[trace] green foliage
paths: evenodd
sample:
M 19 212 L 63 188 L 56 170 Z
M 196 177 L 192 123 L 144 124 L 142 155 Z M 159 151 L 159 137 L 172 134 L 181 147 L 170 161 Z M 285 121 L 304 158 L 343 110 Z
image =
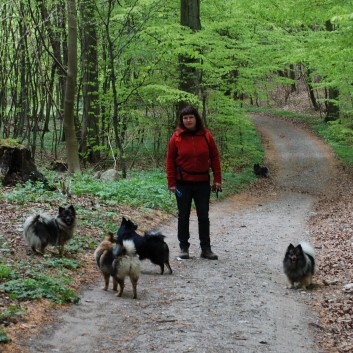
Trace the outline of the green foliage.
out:
M 60 270 L 64 269 L 62 268 L 71 269 L 75 269 L 79 268 L 79 265 L 77 261 L 78 260 L 66 258 L 58 258 L 56 259 L 51 257 L 47 257 L 43 262 L 44 266 L 45 265 L 49 268 L 56 268 Z
M 13 277 L 14 275 L 14 273 L 13 268 L 6 264 L 0 264 L 0 278 L 4 278 Z
M 320 122 L 315 125 L 315 127 L 318 132 L 332 148 L 337 155 L 345 162 L 353 165 L 353 128 L 350 122 L 343 119 L 339 119 L 339 120 L 327 123 Z
M 6 333 L 0 325 L 0 344 L 10 342 L 11 340 L 7 335 Z
M 66 303 L 68 302 L 77 303 L 79 299 L 73 290 L 66 285 L 73 280 L 67 274 L 69 270 L 77 269 L 79 266 L 77 260 L 62 258 L 54 258 L 49 255 L 45 255 L 42 264 L 38 263 L 30 263 L 35 260 L 23 260 L 11 266 L 7 265 L 0 265 L 0 271 L 2 280 L 0 286 L 0 290 L 8 293 L 9 297 L 15 299 L 32 299 L 46 298 L 58 303 Z M 23 271 L 23 274 L 18 274 Z
M 0 146 L 13 147 L 24 147 L 20 142 L 14 139 L 9 138 L 7 139 L 0 139 Z
M 142 207 L 158 209 L 170 211 L 175 207 L 174 203 L 171 199 L 166 184 L 165 172 L 156 170 L 149 172 L 142 172 L 136 173 L 132 172 L 128 179 L 122 179 L 117 182 L 105 182 L 103 183 L 99 180 L 94 179 L 91 175 L 83 175 L 75 180 L 73 187 L 73 192 L 78 195 L 91 195 L 96 197 L 108 204 L 123 204 L 134 207 Z
M 34 183 L 28 180 L 25 184 L 19 184 L 13 189 L 9 192 L 4 192 L 4 197 L 10 202 L 14 202 L 27 203 L 34 202 L 38 201 L 42 203 L 50 203 L 54 201 L 62 200 L 62 201 L 66 198 L 59 192 L 60 188 L 58 184 L 58 190 L 54 191 L 49 190 L 42 182 L 38 182 Z
M 20 299 L 35 299 L 46 298 L 58 303 L 78 303 L 79 298 L 74 291 L 68 288 L 65 284 L 69 282 L 69 279 L 58 279 L 43 273 L 34 273 L 33 271 L 26 274 L 32 277 L 14 279 L 7 281 L 0 285 L 0 290 L 7 292 L 10 297 Z
M 16 320 L 16 318 L 24 313 L 24 310 L 20 307 L 17 305 L 10 305 L 6 307 L 7 308 L 1 310 L 0 317 L 0 324 L 6 325 L 15 320 Z M 1 332 L 1 326 L 0 328 L 0 337 L 1 337 L 2 333 Z M 1 342 L 1 338 L 0 338 L 0 342 Z

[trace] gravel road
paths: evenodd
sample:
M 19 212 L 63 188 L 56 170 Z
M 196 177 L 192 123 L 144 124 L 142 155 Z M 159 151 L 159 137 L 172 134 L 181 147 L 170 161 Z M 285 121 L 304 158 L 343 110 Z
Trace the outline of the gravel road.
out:
M 219 255 L 219 261 L 211 261 L 199 258 L 200 253 L 197 236 L 197 223 L 194 214 L 191 221 L 191 260 L 177 260 L 176 218 L 160 225 L 171 251 L 171 263 L 173 274 L 159 275 L 159 269 L 146 261 L 142 263 L 142 273 L 138 286 L 138 300 L 132 300 L 131 284 L 127 281 L 123 298 L 117 298 L 111 290 L 105 292 L 101 290 L 102 280 L 82 291 L 80 303 L 63 312 L 57 311 L 54 323 L 49 323 L 41 333 L 26 340 L 22 345 L 25 352 L 125 352 L 185 352 L 206 353 L 223 352 L 252 353 L 261 352 L 284 353 L 319 353 L 314 341 L 316 318 L 305 303 L 312 299 L 312 292 L 288 289 L 286 279 L 282 271 L 282 260 L 289 242 L 310 241 L 307 221 L 313 210 L 313 203 L 334 176 L 334 163 L 329 149 L 315 137 L 299 126 L 285 120 L 257 115 L 253 120 L 266 143 L 266 160 L 271 169 L 271 182 L 276 186 L 265 191 L 256 189 L 212 205 L 210 214 L 213 251 Z

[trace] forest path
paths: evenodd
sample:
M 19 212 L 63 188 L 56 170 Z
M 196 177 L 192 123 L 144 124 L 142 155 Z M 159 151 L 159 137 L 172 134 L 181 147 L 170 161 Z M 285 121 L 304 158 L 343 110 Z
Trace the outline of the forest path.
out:
M 312 299 L 311 291 L 289 290 L 282 269 L 282 260 L 289 242 L 296 243 L 301 240 L 310 240 L 307 221 L 313 209 L 313 203 L 334 176 L 334 163 L 329 150 L 323 143 L 304 129 L 285 120 L 256 115 L 254 122 L 266 142 L 267 160 L 273 172 L 271 178 L 276 187 L 266 194 L 253 190 L 212 205 L 210 215 L 213 250 L 220 256 L 218 262 L 200 259 L 195 214 L 191 220 L 191 259 L 177 261 L 178 247 L 176 236 L 177 220 L 173 219 L 161 226 L 171 251 L 171 263 L 174 273 L 161 276 L 158 268 L 146 261 L 142 263 L 142 273 L 138 286 L 138 300 L 132 300 L 131 284 L 127 281 L 123 298 L 117 298 L 111 290 L 105 292 L 101 290 L 102 280 L 81 292 L 81 302 L 63 312 L 57 311 L 57 317 L 41 333 L 26 340 L 23 344 L 24 352 L 125 352 L 205 352 L 210 353 L 221 352 L 254 353 L 258 352 L 287 353 L 319 353 L 315 344 L 313 328 L 316 322 L 315 314 L 303 303 Z

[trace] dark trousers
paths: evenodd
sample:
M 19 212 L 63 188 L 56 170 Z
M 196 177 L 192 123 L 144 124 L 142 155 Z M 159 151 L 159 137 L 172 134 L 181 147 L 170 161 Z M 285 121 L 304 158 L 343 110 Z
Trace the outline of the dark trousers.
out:
M 209 206 L 211 189 L 209 182 L 189 183 L 184 182 L 180 185 L 177 185 L 177 189 L 181 192 L 181 196 L 176 193 L 177 204 L 178 208 L 178 236 L 179 244 L 181 249 L 188 249 L 190 245 L 189 241 L 190 235 L 189 228 L 189 224 L 192 201 L 194 199 L 198 221 L 198 225 L 200 244 L 202 250 L 211 249 L 210 242 Z

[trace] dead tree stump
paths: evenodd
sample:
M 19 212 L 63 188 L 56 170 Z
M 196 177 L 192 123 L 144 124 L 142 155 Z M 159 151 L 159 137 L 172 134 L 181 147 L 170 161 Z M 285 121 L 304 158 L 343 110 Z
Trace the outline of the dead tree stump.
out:
M 34 161 L 31 157 L 30 151 L 24 146 L 19 144 L 15 146 L 11 146 L 4 144 L 0 144 L 0 181 L 3 186 L 12 186 L 18 183 L 23 183 L 27 181 L 40 181 L 47 184 L 47 180 L 37 169 L 35 165 Z

